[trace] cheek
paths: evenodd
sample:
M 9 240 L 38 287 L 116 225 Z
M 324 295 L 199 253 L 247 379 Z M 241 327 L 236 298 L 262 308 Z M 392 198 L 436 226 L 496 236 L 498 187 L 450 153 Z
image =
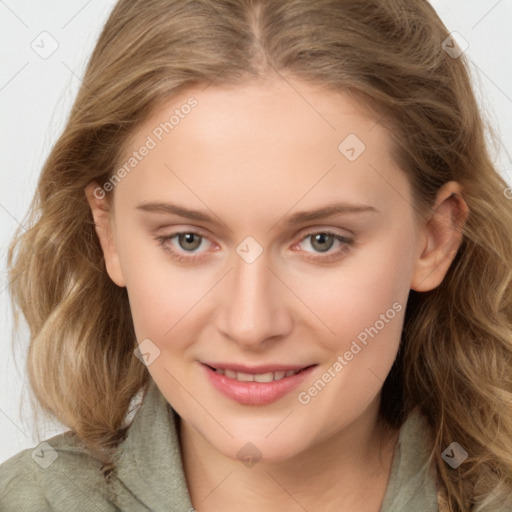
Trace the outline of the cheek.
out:
M 366 246 L 358 249 L 336 268 L 318 270 L 316 274 L 307 279 L 297 274 L 294 285 L 298 291 L 298 295 L 307 298 L 306 302 L 320 319 L 324 327 L 325 334 L 322 338 L 331 350 L 348 350 L 351 341 L 359 336 L 364 341 L 369 329 L 377 323 L 377 328 L 388 340 L 396 340 L 400 338 L 402 320 L 408 295 L 414 257 L 412 238 L 410 232 L 388 236 L 382 236 Z
M 312 306 L 323 312 L 322 319 L 335 333 L 324 330 L 325 334 L 316 338 L 317 343 L 321 344 L 327 357 L 323 360 L 323 372 L 319 377 L 308 382 L 301 390 L 299 402 L 315 408 L 315 414 L 319 421 L 330 425 L 327 433 L 335 433 L 339 428 L 360 416 L 379 393 L 395 359 L 400 342 L 406 303 L 409 291 L 407 275 L 411 267 L 411 259 L 407 243 L 397 237 L 394 241 L 374 245 L 374 250 L 359 259 L 355 258 L 349 269 L 340 270 L 323 284 L 329 292 L 322 294 L 320 285 L 310 289 L 315 291 L 311 294 Z
M 188 329 L 193 328 L 193 324 L 190 320 L 194 317 L 194 307 L 198 305 L 207 292 L 209 287 L 203 286 L 203 282 L 194 281 L 192 273 L 185 278 L 178 272 L 164 274 L 156 268 L 147 269 L 147 272 L 139 272 L 127 282 L 127 286 L 132 316 L 135 330 L 138 340 L 146 338 L 154 339 L 163 342 L 176 338 L 176 334 L 186 325 Z
M 158 247 L 158 242 L 142 235 L 138 239 L 134 236 L 125 240 L 119 249 L 120 259 L 123 275 L 125 279 L 135 331 L 138 341 L 147 338 L 161 341 L 172 335 L 174 328 L 193 306 L 206 293 L 207 288 L 203 291 L 202 281 L 194 277 L 193 269 L 186 271 L 179 269 L 162 248 Z
M 330 350 L 343 351 L 350 342 L 359 335 L 364 338 L 365 329 L 369 329 L 391 308 L 388 317 L 395 313 L 392 307 L 396 302 L 405 308 L 409 287 L 413 248 L 411 232 L 395 230 L 382 235 L 331 267 L 315 267 L 308 263 L 295 265 L 292 270 L 284 268 L 279 272 L 304 304 L 299 309 L 304 312 L 298 322 L 318 331 L 317 343 Z M 219 290 L 212 288 L 220 277 L 199 266 L 178 266 L 162 248 L 158 247 L 157 242 L 147 237 L 126 236 L 125 242 L 120 248 L 120 260 L 127 287 L 135 330 L 138 341 L 147 338 L 163 341 L 176 338 L 176 334 L 186 325 L 188 330 L 195 329 L 193 319 L 202 311 L 201 302 L 205 300 L 211 304 Z M 399 338 L 401 325 L 396 314 L 393 321 L 385 326 L 386 336 Z M 186 337 L 179 336 L 184 344 Z

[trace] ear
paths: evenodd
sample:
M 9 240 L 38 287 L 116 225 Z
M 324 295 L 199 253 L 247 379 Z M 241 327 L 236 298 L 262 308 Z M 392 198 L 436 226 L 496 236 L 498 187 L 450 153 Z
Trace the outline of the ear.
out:
M 115 240 L 113 212 L 108 200 L 105 196 L 105 192 L 96 182 L 92 182 L 85 187 L 85 194 L 93 215 L 96 232 L 100 242 L 105 261 L 107 272 L 114 283 L 121 287 L 125 287 L 125 281 L 122 272 Z
M 443 280 L 453 260 L 462 241 L 462 228 L 470 211 L 462 195 L 462 188 L 459 183 L 451 181 L 444 184 L 438 191 L 432 213 L 425 224 L 418 257 L 415 263 L 411 281 L 411 289 L 421 292 L 429 291 L 437 287 Z

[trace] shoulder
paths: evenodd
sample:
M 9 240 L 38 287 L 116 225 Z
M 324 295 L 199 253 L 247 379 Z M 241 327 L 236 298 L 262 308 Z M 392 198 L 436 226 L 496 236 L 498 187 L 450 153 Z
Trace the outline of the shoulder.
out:
M 153 382 L 134 415 L 125 438 L 118 446 L 114 455 L 115 469 L 107 483 L 101 471 L 101 463 L 90 454 L 72 432 L 61 434 L 42 442 L 35 448 L 24 450 L 0 465 L 0 511 L 37 512 L 66 512 L 78 510 L 82 512 L 112 512 L 122 510 L 137 512 L 192 509 L 182 465 L 175 414 L 158 388 Z
M 420 510 L 424 512 L 438 512 L 436 480 L 436 475 L 432 463 L 432 444 L 431 433 L 425 417 L 420 412 L 418 407 L 410 412 L 401 427 L 395 449 L 389 481 L 381 511 L 386 512 L 406 512 L 412 510 Z
M 427 420 L 417 406 L 408 415 L 400 430 L 398 442 L 396 446 L 391 475 L 385 499 L 385 506 L 381 507 L 381 512 L 407 512 L 411 510 L 420 510 L 424 512 L 438 512 L 446 509 L 438 506 L 437 485 L 437 472 L 435 468 L 433 448 L 434 434 Z M 482 512 L 512 512 L 512 497 L 504 492 L 503 502 L 499 503 L 494 502 L 490 505 L 479 505 L 478 510 Z
M 0 465 L 0 510 L 23 512 L 37 510 L 38 512 L 67 510 L 100 511 L 117 510 L 109 503 L 106 484 L 100 470 L 102 464 L 87 453 L 70 431 L 45 440 L 35 447 L 23 450 Z

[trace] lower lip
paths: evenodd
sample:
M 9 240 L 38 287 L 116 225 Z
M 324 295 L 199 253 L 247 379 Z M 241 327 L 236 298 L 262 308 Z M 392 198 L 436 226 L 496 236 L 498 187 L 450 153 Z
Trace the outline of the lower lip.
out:
M 263 383 L 255 382 L 243 382 L 229 378 L 216 372 L 206 365 L 202 364 L 210 381 L 215 388 L 223 394 L 241 404 L 246 405 L 265 405 L 273 402 L 284 396 L 300 385 L 311 373 L 314 369 L 316 365 L 307 368 L 294 375 L 275 381 Z

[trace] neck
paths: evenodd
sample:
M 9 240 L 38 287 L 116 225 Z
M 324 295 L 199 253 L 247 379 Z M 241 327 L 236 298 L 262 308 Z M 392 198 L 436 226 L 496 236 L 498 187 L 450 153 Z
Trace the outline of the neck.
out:
M 179 427 L 183 464 L 193 506 L 200 512 L 241 510 L 248 511 L 317 510 L 342 512 L 356 510 L 378 512 L 382 503 L 388 483 L 398 431 L 390 429 L 377 420 L 377 408 L 371 408 L 344 430 L 333 435 L 284 461 L 275 462 L 262 459 L 253 466 L 249 467 L 221 453 L 193 428 L 184 421 L 180 421 Z

